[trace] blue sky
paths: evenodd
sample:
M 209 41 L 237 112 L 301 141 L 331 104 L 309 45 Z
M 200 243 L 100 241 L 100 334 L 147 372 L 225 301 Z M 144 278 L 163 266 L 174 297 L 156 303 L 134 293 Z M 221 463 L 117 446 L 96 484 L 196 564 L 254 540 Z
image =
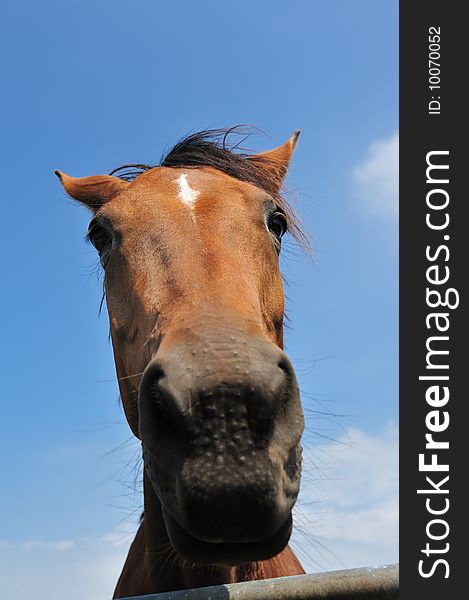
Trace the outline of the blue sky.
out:
M 21 600 L 34 590 L 36 599 L 61 597 L 66 590 L 69 599 L 109 598 L 139 513 L 140 496 L 133 492 L 138 446 L 131 438 L 118 402 L 106 313 L 97 317 L 101 291 L 93 249 L 83 241 L 89 215 L 65 196 L 52 172 L 58 168 L 76 176 L 104 173 L 126 162 L 157 162 L 164 150 L 190 130 L 247 123 L 256 125 L 270 136 L 251 139 L 255 151 L 281 144 L 297 128 L 303 129 L 288 181 L 315 248 L 313 264 L 289 243 L 281 263 L 287 279 L 289 327 L 285 344 L 299 374 L 308 421 L 305 474 L 295 545 L 304 549 L 308 571 L 397 560 L 397 127 L 397 2 L 389 0 L 275 1 L 124 2 L 120 1 L 18 1 L 3 7 L 0 41 L 1 72 L 4 82 L 1 103 L 2 232 L 1 245 L 3 284 L 0 298 L 3 325 L 0 364 L 2 380 L 0 535 L 0 587 Z M 377 529 L 386 533 L 384 541 L 374 539 Z

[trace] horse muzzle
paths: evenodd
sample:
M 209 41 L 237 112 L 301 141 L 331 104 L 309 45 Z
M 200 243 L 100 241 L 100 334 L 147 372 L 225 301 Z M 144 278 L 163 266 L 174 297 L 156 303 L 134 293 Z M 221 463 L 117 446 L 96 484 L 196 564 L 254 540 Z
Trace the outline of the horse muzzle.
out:
M 287 357 L 277 346 L 263 339 L 231 339 L 224 353 L 216 352 L 207 342 L 200 347 L 173 344 L 167 352 L 162 348 L 148 366 L 142 378 L 139 396 L 139 431 L 143 446 L 146 471 L 163 506 L 169 537 L 178 553 L 194 561 L 237 564 L 249 560 L 263 560 L 278 554 L 287 543 L 291 532 L 291 511 L 298 493 L 301 467 L 300 437 L 303 430 L 303 420 L 295 374 Z

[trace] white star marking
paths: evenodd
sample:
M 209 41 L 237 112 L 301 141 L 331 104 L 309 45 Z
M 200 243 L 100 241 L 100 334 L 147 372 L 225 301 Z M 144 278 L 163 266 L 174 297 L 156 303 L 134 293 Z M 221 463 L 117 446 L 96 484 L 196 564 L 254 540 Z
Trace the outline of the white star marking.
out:
M 178 198 L 184 203 L 192 210 L 200 194 L 200 192 L 191 188 L 188 182 L 186 174 L 182 174 L 177 180 L 179 188 Z

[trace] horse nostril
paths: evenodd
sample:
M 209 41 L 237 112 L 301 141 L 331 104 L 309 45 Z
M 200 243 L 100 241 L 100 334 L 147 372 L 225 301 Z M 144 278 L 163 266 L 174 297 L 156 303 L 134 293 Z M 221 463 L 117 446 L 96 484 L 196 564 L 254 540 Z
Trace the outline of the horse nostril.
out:
M 159 435 L 172 436 L 179 430 L 178 423 L 177 407 L 175 399 L 168 389 L 165 374 L 162 370 L 158 369 L 153 375 L 152 380 L 147 387 L 146 398 L 146 403 L 152 416 L 151 420 L 157 430 Z
M 292 366 L 289 360 L 283 355 L 278 362 L 278 366 L 284 373 L 287 378 L 291 377 L 292 367 Z
M 160 391 L 158 380 L 156 380 L 151 386 L 149 392 L 149 399 L 151 403 L 153 412 L 156 418 L 156 424 L 160 427 L 166 430 L 175 426 L 171 408 L 168 406 L 168 402 L 162 395 Z
M 292 365 L 288 359 L 284 356 L 278 361 L 278 368 L 282 371 L 283 375 L 283 380 L 281 386 L 283 393 L 283 397 L 288 397 L 289 393 L 294 385 L 295 377 Z

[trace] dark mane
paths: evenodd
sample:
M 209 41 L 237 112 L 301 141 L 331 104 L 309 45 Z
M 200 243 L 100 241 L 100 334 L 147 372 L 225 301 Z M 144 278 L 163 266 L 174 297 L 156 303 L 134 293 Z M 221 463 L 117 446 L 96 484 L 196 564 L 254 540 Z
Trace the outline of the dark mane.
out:
M 228 129 L 217 129 L 205 130 L 188 135 L 173 146 L 168 152 L 164 154 L 159 164 L 154 165 L 136 164 L 129 164 L 121 166 L 110 173 L 126 181 L 132 181 L 142 173 L 159 166 L 176 168 L 181 167 L 197 167 L 206 166 L 214 168 L 235 178 L 252 184 L 268 192 L 274 199 L 279 209 L 283 211 L 287 217 L 290 232 L 302 247 L 308 248 L 307 237 L 301 227 L 300 222 L 291 206 L 278 191 L 278 183 L 263 167 L 263 159 L 240 147 L 251 133 L 247 128 L 239 126 Z

